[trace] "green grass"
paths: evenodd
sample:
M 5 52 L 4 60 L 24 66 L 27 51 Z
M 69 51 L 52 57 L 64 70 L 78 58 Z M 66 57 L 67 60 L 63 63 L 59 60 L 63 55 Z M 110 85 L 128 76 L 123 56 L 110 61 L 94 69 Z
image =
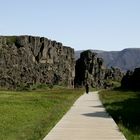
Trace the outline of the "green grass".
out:
M 107 90 L 105 91 L 101 91 L 100 94 L 100 98 L 102 101 L 108 113 L 111 115 L 118 125 L 120 129 L 124 134 L 127 139 L 128 140 L 140 140 L 140 92 L 126 91 L 113 90 L 107 91 Z
M 24 92 L 10 91 L 0 91 L 0 140 L 42 140 L 43 138 L 53 127 L 62 117 L 68 110 L 72 105 L 77 98 L 83 93 L 83 90 L 65 89 L 55 89 L 51 90 L 33 91 L 28 92 L 28 91 Z

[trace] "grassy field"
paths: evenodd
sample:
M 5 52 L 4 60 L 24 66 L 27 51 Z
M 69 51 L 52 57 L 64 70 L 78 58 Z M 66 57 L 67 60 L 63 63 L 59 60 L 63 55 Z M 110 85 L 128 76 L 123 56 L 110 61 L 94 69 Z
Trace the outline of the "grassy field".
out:
M 118 125 L 120 129 L 124 134 L 127 139 L 128 140 L 140 140 L 140 92 L 124 91 L 114 90 L 106 91 L 108 90 L 100 92 L 100 99 L 101 99 L 103 103 L 106 108 L 107 112 L 111 115 Z
M 65 89 L 53 89 L 51 90 L 46 90 L 48 91 L 43 90 L 37 91 L 24 92 L 10 91 L 0 91 L 0 140 L 42 140 L 42 139 L 52 128 L 68 110 L 72 105 L 77 98 L 83 93 L 83 90 L 79 90 Z

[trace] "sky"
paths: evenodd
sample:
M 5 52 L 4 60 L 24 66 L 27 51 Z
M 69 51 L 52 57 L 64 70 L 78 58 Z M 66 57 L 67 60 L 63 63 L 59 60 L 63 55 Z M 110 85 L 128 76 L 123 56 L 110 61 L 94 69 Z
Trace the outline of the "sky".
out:
M 45 37 L 49 38 L 49 39 L 58 41 L 63 43 L 63 45 L 72 47 L 76 50 L 96 49 L 97 50 L 115 51 L 121 50 L 125 48 L 140 48 L 140 0 L 0 0 L 0 35 L 29 35 Z

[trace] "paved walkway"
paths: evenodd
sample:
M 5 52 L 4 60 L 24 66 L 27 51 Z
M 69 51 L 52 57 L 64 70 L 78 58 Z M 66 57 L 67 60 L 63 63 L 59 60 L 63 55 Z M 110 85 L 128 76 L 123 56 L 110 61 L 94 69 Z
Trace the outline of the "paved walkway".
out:
M 57 124 L 43 140 L 126 140 L 122 133 L 119 131 L 117 126 L 114 121 L 106 112 L 99 99 L 97 92 L 90 92 L 89 94 L 85 94 L 80 97 L 74 104 L 72 107 L 66 114 Z

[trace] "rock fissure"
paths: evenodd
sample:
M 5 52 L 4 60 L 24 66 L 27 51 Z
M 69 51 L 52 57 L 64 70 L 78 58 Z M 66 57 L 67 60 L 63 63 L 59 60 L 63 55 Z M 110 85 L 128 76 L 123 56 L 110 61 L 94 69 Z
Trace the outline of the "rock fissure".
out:
M 106 80 L 120 80 L 122 76 L 121 70 L 113 68 L 108 69 L 103 66 L 103 59 L 98 57 L 97 58 L 97 54 L 90 51 L 89 50 L 82 52 L 80 57 L 76 62 L 74 55 L 74 49 L 64 46 L 61 42 L 52 41 L 48 39 L 43 37 L 23 36 L 1 36 L 0 39 L 0 86 L 14 89 L 21 85 L 29 86 L 35 84 L 43 84 L 60 85 L 70 87 L 83 87 L 87 83 L 93 87 L 104 87 L 109 86 Z

